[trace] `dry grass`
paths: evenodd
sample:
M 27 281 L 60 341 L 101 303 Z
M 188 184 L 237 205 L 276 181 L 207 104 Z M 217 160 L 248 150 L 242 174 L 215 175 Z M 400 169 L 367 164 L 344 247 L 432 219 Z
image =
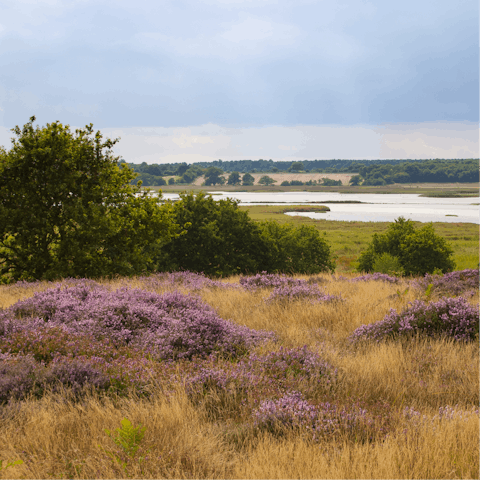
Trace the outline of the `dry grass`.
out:
M 277 181 L 274 185 L 279 185 L 284 181 L 290 181 L 295 180 L 304 182 L 316 180 L 320 184 L 323 178 L 328 178 L 334 180 L 341 180 L 343 185 L 348 185 L 351 178 L 355 173 L 349 174 L 308 173 L 264 173 L 255 173 L 251 174 L 254 178 L 254 184 L 258 184 L 259 179 L 266 175 Z M 196 178 L 192 185 L 200 186 L 205 180 L 203 176 Z M 228 174 L 223 175 L 228 179 Z
M 40 400 L 33 399 L 0 407 L 0 461 L 22 459 L 25 463 L 0 471 L 1 478 L 479 478 L 479 427 L 478 414 L 443 422 L 434 418 L 440 406 L 453 405 L 460 412 L 469 411 L 479 403 L 479 376 L 478 345 L 420 338 L 353 348 L 345 340 L 359 325 L 381 320 L 390 308 L 401 309 L 417 295 L 412 289 L 402 295 L 407 287 L 374 282 L 350 283 L 346 281 L 331 282 L 327 274 L 315 278 L 324 285 L 327 292 L 343 296 L 343 301 L 320 306 L 306 302 L 267 305 L 262 301 L 268 293 L 251 293 L 241 290 L 205 289 L 199 293 L 222 317 L 252 328 L 276 331 L 283 346 L 310 346 L 339 369 L 340 381 L 334 395 L 340 401 L 360 399 L 370 405 L 379 401 L 389 403 L 392 429 L 382 441 L 358 442 L 325 439 L 317 444 L 292 433 L 280 438 L 269 434 L 255 435 L 247 430 L 242 431 L 233 418 L 209 411 L 207 403 L 195 404 L 179 389 L 176 395 L 167 397 L 156 387 L 150 398 L 115 398 L 90 395 L 80 402 L 68 401 L 68 396 L 50 395 Z M 144 442 L 146 459 L 142 462 L 132 460 L 124 470 L 104 452 L 114 450 L 115 446 L 103 429 L 116 429 L 123 418 L 147 427 Z M 10 286 L 0 287 L 0 307 L 4 308 L 47 287 L 44 282 L 30 288 Z M 418 424 L 407 423 L 401 413 L 404 407 L 415 407 L 426 419 Z M 133 287 L 141 286 L 137 279 L 104 281 L 112 288 L 127 284 Z M 232 404 L 227 407 L 234 412 L 236 399 L 222 399 Z M 478 302 L 478 294 L 470 301 Z M 212 396 L 210 402 L 220 401 Z M 278 345 L 263 348 L 277 349 Z

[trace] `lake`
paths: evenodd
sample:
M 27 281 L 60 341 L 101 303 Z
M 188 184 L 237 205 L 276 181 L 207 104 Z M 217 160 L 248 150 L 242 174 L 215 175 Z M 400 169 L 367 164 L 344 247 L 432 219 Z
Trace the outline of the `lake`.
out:
M 317 219 L 349 221 L 380 222 L 391 222 L 400 216 L 416 221 L 425 222 L 473 223 L 480 224 L 479 205 L 480 197 L 456 198 L 441 198 L 421 197 L 417 194 L 351 194 L 320 192 L 212 192 L 217 200 L 229 198 L 239 200 L 241 205 L 277 204 L 281 205 L 296 204 L 325 204 L 330 208 L 330 212 L 323 213 L 313 212 L 290 212 L 286 215 L 299 215 Z M 178 199 L 180 195 L 164 193 L 164 198 L 173 200 Z M 330 201 L 359 201 L 363 203 L 327 203 Z

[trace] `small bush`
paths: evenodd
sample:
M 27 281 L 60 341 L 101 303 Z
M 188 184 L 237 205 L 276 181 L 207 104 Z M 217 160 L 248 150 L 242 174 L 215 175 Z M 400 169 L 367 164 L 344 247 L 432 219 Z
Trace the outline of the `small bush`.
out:
M 397 275 L 403 273 L 403 268 L 398 258 L 386 252 L 376 257 L 373 264 L 373 271 L 385 274 L 392 275 Z
M 466 270 L 450 272 L 443 275 L 437 275 L 427 274 L 423 277 L 414 281 L 414 285 L 418 290 L 426 291 L 430 286 L 430 294 L 434 293 L 446 296 L 449 295 L 460 295 L 465 293 L 478 291 L 479 287 L 479 269 L 466 269 Z

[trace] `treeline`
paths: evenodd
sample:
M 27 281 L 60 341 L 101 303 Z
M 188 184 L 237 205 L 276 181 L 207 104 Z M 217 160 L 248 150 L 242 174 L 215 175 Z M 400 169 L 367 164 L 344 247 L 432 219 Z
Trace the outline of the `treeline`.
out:
M 161 196 L 150 195 L 131 183 L 137 174 L 111 153 L 116 140 L 104 140 L 100 132 L 94 132 L 91 125 L 73 132 L 58 121 L 41 128 L 33 125 L 34 117 L 25 126 L 13 128 L 16 138 L 9 152 L 0 146 L 0 283 L 77 277 L 90 278 L 139 275 L 162 271 L 192 270 L 214 276 L 261 272 L 316 273 L 335 270 L 334 257 L 327 242 L 313 226 L 280 225 L 275 222 L 255 223 L 232 199 L 216 201 L 210 196 L 185 194 L 176 202 L 162 201 Z M 211 167 L 214 173 L 222 170 Z
M 128 164 L 138 175 L 131 183 L 141 180 L 144 186 L 162 186 L 167 184 L 190 184 L 197 178 L 204 175 L 214 167 L 220 175 L 227 174 L 224 178 L 224 183 L 228 183 L 228 174 L 275 173 L 283 172 L 296 173 L 300 172 L 317 173 L 354 173 L 359 176 L 352 181 L 356 185 L 385 185 L 395 183 L 445 183 L 449 182 L 472 183 L 479 181 L 479 159 L 442 159 L 420 160 L 307 160 L 300 162 L 286 162 L 260 159 L 254 160 L 199 162 L 190 165 L 186 163 L 164 164 Z M 164 177 L 170 177 L 167 181 Z

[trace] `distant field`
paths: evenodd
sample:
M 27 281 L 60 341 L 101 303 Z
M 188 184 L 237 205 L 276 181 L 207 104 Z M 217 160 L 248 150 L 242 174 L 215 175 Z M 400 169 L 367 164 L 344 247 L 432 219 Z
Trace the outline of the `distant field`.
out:
M 280 185 L 282 182 L 295 180 L 304 182 L 316 180 L 317 182 L 321 182 L 323 178 L 328 178 L 334 180 L 341 180 L 343 185 L 348 185 L 351 178 L 355 173 L 332 174 L 324 173 L 254 173 L 250 174 L 255 178 L 254 182 L 256 185 L 261 177 L 266 175 L 277 181 L 276 185 Z M 193 185 L 200 186 L 204 181 L 204 176 L 197 178 L 193 184 Z M 228 179 L 228 174 L 223 175 Z

